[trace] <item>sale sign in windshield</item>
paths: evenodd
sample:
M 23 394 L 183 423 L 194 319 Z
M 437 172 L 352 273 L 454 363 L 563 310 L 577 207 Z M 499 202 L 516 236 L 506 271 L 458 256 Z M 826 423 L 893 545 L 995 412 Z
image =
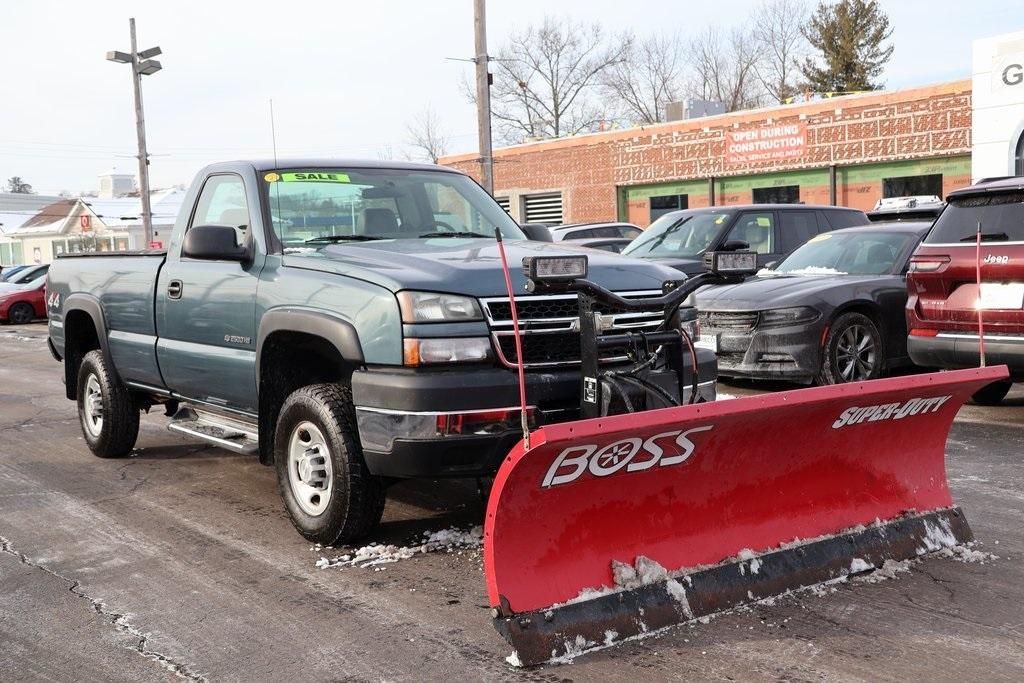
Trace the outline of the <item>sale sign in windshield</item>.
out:
M 807 145 L 807 130 L 806 123 L 801 121 L 796 123 L 769 125 L 746 129 L 728 131 L 726 135 L 726 155 L 728 165 L 736 165 L 763 162 L 773 162 L 799 159 L 804 155 Z

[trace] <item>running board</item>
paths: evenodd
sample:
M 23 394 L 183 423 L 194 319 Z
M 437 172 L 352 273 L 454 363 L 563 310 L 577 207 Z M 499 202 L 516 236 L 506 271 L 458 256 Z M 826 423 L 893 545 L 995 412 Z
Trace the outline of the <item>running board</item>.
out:
M 216 413 L 200 411 L 188 406 L 182 406 L 168 425 L 169 430 L 190 436 L 239 453 L 252 454 L 258 451 L 258 433 L 256 425 Z

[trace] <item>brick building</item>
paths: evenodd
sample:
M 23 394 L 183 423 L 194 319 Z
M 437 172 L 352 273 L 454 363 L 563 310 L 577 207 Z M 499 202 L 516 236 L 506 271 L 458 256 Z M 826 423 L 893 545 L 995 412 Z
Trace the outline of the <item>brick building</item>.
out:
M 968 79 L 911 89 L 856 95 L 518 145 L 494 151 L 495 196 L 518 221 L 584 222 L 620 219 L 645 226 L 662 213 L 673 209 L 758 202 L 795 202 L 835 204 L 871 210 L 881 197 L 946 193 L 971 181 L 972 123 L 972 81 Z M 475 153 L 445 157 L 442 162 L 479 177 L 479 158 Z

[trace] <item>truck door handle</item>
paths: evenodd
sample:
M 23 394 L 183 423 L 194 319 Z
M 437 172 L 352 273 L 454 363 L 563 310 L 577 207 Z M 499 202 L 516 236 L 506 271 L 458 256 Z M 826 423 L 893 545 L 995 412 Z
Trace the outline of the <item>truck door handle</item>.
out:
M 167 294 L 170 299 L 179 299 L 181 298 L 183 286 L 181 280 L 172 280 L 168 283 Z

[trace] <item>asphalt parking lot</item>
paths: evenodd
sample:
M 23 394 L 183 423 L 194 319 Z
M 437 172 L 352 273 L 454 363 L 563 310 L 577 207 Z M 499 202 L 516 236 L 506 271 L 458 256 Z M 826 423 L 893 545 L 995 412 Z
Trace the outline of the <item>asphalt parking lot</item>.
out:
M 105 461 L 91 456 L 82 440 L 73 403 L 64 399 L 60 368 L 45 349 L 45 324 L 0 329 L 0 680 L 163 680 L 182 676 L 198 680 L 407 680 L 411 679 L 612 680 L 665 679 L 1024 680 L 1024 391 L 1019 384 L 1003 407 L 964 407 L 948 442 L 948 470 L 954 497 L 972 524 L 981 551 L 999 556 L 982 564 L 929 557 L 893 580 L 842 585 L 834 592 L 805 593 L 714 618 L 709 624 L 682 625 L 658 636 L 579 658 L 572 664 L 518 671 L 504 662 L 510 650 L 490 625 L 479 548 L 432 552 L 378 567 L 317 568 L 317 560 L 342 555 L 343 549 L 315 550 L 294 532 L 282 508 L 273 471 L 248 457 L 182 439 L 165 429 L 166 417 L 144 417 L 137 452 L 129 459 Z M 393 488 L 377 540 L 407 546 L 429 531 L 480 524 L 483 510 L 472 482 L 426 482 Z M 763 390 L 760 385 L 721 386 L 721 391 L 736 395 Z

